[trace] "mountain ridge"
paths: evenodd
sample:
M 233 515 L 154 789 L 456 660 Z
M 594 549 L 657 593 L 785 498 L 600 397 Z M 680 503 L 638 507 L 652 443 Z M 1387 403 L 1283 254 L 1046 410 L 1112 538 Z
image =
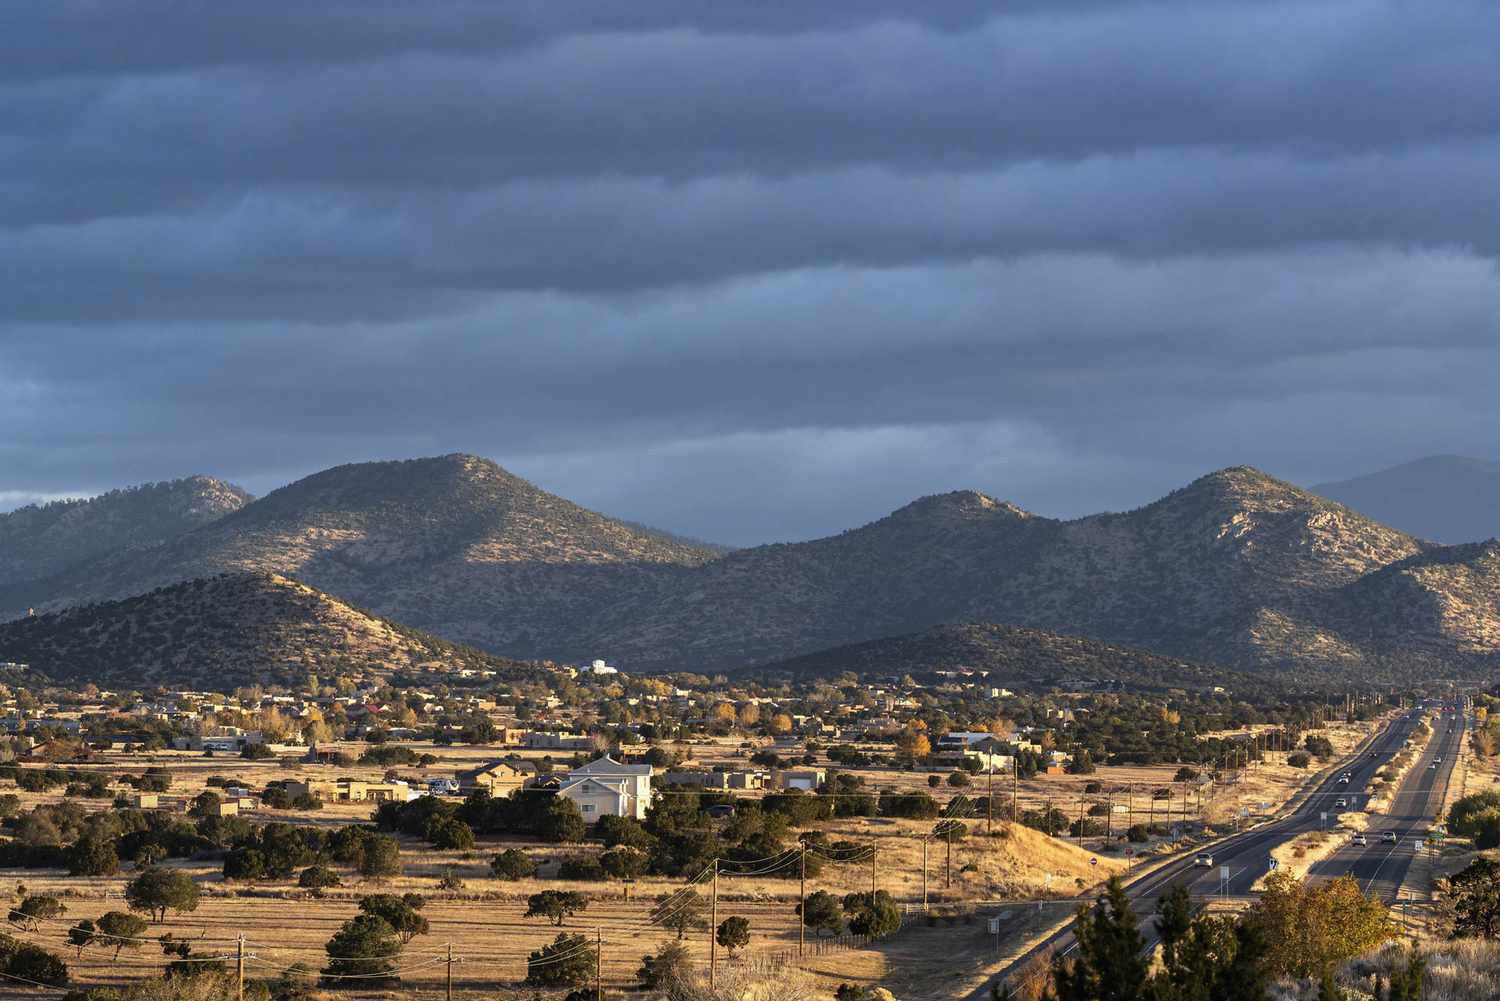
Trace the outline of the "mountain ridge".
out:
M 872 522 L 824 538 L 721 552 L 640 530 L 547 493 L 482 458 L 457 455 L 336 467 L 307 477 L 148 552 L 109 555 L 0 603 L 11 610 L 109 599 L 194 577 L 250 570 L 288 575 L 373 613 L 510 657 L 578 661 L 603 656 L 633 671 L 721 671 L 957 622 L 1000 623 L 1148 650 L 1164 656 L 1247 669 L 1398 670 L 1402 656 L 1473 673 L 1500 664 L 1500 565 L 1486 558 L 1469 558 L 1391 528 L 1348 507 L 1244 465 L 1213 471 L 1143 507 L 1064 520 L 1049 518 L 973 490 L 923 496 Z M 1406 623 L 1404 637 L 1366 625 L 1369 617 Z
M 1310 488 L 1313 492 L 1340 501 L 1414 535 L 1452 545 L 1500 535 L 1500 463 L 1458 455 L 1429 456 L 1345 480 L 1323 483 Z
M 215 688 L 264 683 L 301 684 L 310 672 L 328 680 L 342 673 L 384 675 L 400 670 L 502 669 L 517 666 L 514 661 L 457 645 L 363 611 L 307 585 L 273 573 L 245 572 L 190 580 L 117 601 L 83 605 L 0 624 L 0 651 L 56 681 L 104 683 L 140 689 L 161 685 Z
M 160 545 L 192 529 L 230 514 L 254 499 L 246 490 L 223 480 L 200 474 L 175 480 L 154 482 L 109 491 L 94 497 L 55 501 L 42 505 L 28 505 L 0 515 L 0 581 L 19 582 L 45 579 L 75 566 L 120 550 L 138 550 Z

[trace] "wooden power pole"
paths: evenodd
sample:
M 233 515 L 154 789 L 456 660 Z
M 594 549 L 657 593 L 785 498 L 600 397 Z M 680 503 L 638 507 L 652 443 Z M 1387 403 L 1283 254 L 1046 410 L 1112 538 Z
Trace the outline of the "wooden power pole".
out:
M 717 923 L 718 871 L 718 861 L 716 857 L 713 863 L 711 916 L 709 932 L 710 942 L 710 991 L 714 991 L 716 984 L 716 967 Z
M 798 954 L 800 960 L 803 956 L 805 951 L 805 939 L 806 917 L 805 911 L 806 895 L 806 847 L 804 844 L 800 856 L 799 912 L 800 916 L 799 925 L 799 949 Z

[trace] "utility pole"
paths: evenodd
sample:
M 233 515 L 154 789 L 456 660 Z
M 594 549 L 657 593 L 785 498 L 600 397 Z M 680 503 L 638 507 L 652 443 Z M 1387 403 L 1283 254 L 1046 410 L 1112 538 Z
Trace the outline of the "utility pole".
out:
M 710 942 L 710 991 L 715 990 L 716 980 L 716 969 L 717 923 L 718 872 L 718 861 L 716 857 L 713 862 L 711 917 L 709 932 Z
M 986 831 L 987 835 L 992 834 L 994 793 L 993 789 L 994 769 L 993 762 L 994 754 L 990 751 L 989 758 L 987 793 L 987 804 Z
M 871 870 L 870 874 L 871 882 L 871 903 L 873 908 L 875 895 L 877 891 L 877 868 L 878 846 L 872 844 L 871 853 Z
M 930 838 L 924 838 L 922 841 L 923 859 L 922 876 L 922 901 L 924 914 L 928 909 L 928 864 L 929 844 Z
M 1013 785 L 1012 808 L 1012 825 L 1018 824 L 1018 785 L 1019 763 L 1019 751 L 1013 755 Z
M 596 926 L 596 1001 L 603 1001 L 604 997 L 602 989 L 602 929 Z
M 446 962 L 445 993 L 446 1001 L 452 1001 L 453 981 L 452 973 L 453 961 L 453 948 L 451 942 L 446 946 Z
M 236 966 L 237 970 L 237 992 L 239 1001 L 244 1001 L 244 967 L 245 955 L 244 951 L 245 941 L 245 936 L 241 932 L 237 938 Z
M 806 893 L 806 848 L 804 844 L 800 856 L 800 863 L 799 912 L 800 916 L 799 927 L 799 949 L 798 954 L 800 960 L 803 956 L 805 949 L 805 939 L 806 917 L 805 913 Z
M 945 888 L 951 889 L 952 863 L 953 834 L 955 828 L 950 824 L 947 833 L 947 853 L 945 873 Z

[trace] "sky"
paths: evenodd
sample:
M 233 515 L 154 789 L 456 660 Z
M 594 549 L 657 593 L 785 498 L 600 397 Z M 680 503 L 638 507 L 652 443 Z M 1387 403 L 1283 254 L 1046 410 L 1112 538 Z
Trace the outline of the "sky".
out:
M 1346 477 L 1436 452 L 1495 457 L 1500 421 L 1500 196 L 1500 11 L 1493 3 L 946 0 L 527 2 L 261 2 L 251 5 L 55 0 L 6 6 L 0 53 L 0 507 L 204 472 L 263 492 L 331 464 L 462 451 L 488 456 L 550 491 L 610 513 L 732 545 L 809 538 L 860 525 L 925 494 L 970 487 L 1058 517 L 1136 507 L 1217 467 L 1247 463 L 1304 484 Z

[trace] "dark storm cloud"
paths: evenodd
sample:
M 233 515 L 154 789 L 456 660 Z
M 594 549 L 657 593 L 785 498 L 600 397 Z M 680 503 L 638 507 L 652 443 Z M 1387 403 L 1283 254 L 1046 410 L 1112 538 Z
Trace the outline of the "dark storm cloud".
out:
M 463 449 L 493 456 L 555 490 L 614 512 L 737 543 L 837 530 L 937 488 L 985 488 L 1051 514 L 1133 505 L 1212 467 L 1245 461 L 1314 482 L 1423 452 L 1484 451 L 1496 428 L 1498 203 L 1492 191 L 1500 156 L 1499 16 L 1489 4 L 1315 3 L 658 3 L 628 4 L 44 4 L 8 12 L 0 36 L 0 410 L 0 504 L 206 470 L 260 489 L 333 462 Z

